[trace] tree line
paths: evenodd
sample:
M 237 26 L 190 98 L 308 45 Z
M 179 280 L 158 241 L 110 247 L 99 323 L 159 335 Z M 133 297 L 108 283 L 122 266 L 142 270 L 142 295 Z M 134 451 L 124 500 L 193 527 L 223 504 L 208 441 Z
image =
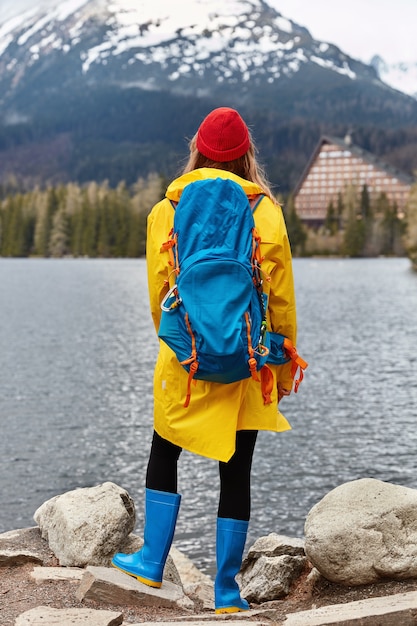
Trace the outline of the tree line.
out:
M 407 204 L 407 226 L 404 237 L 404 245 L 408 257 L 411 261 L 413 269 L 417 272 L 417 183 L 412 186 L 409 198 Z
M 141 178 L 129 188 L 123 181 L 114 189 L 106 182 L 100 184 L 92 182 L 84 186 L 73 183 L 18 193 L 10 191 L 10 185 L 0 187 L 0 256 L 13 257 L 39 256 L 44 257 L 82 256 L 95 257 L 139 257 L 145 254 L 146 234 L 146 221 L 150 208 L 163 197 L 165 189 L 163 180 L 159 175 L 151 174 L 145 179 Z
M 145 178 L 139 178 L 130 188 L 122 181 L 113 189 L 107 182 L 82 185 L 71 183 L 23 192 L 18 190 L 13 180 L 0 186 L 0 256 L 7 257 L 39 256 L 44 257 L 140 257 L 146 253 L 146 220 L 151 207 L 164 196 L 167 181 L 158 174 L 150 174 Z M 405 218 L 398 215 L 397 206 L 391 203 L 384 193 L 372 199 L 366 185 L 361 189 L 351 184 L 328 207 L 325 222 L 320 228 L 308 228 L 300 220 L 295 210 L 293 197 L 281 198 L 290 241 L 294 256 L 327 255 L 342 255 L 350 257 L 369 257 L 383 255 L 405 255 L 417 259 L 417 184 L 412 188 Z
M 284 207 L 289 236 L 294 254 L 301 255 L 340 255 L 351 257 L 402 256 L 408 251 L 406 239 L 412 223 L 417 216 L 412 216 L 407 207 L 405 216 L 399 214 L 397 204 L 391 202 L 384 192 L 372 198 L 366 185 L 361 188 L 353 184 L 345 187 L 344 191 L 338 194 L 337 201 L 328 204 L 325 222 L 318 228 L 308 228 L 299 220 L 294 207 L 294 198 L 290 197 Z M 412 191 L 409 202 L 415 193 Z

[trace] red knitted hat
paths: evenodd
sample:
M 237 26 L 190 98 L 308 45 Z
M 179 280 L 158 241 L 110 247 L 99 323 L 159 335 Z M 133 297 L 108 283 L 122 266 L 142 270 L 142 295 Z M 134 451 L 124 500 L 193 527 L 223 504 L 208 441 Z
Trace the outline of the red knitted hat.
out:
M 209 159 L 215 162 L 225 162 L 232 161 L 244 155 L 248 150 L 250 145 L 250 141 L 248 129 L 245 123 L 237 111 L 233 109 L 225 107 L 219 107 L 208 114 L 199 127 L 197 135 L 196 144 L 198 151 Z

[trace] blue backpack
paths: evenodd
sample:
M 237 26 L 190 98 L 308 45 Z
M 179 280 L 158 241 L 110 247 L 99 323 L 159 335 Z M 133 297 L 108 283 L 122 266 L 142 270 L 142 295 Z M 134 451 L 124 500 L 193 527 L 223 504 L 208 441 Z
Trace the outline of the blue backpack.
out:
M 173 203 L 175 210 L 174 223 L 169 240 L 162 245 L 161 251 L 169 251 L 172 270 L 176 275 L 176 281 L 161 304 L 162 316 L 158 335 L 176 354 L 177 358 L 189 373 L 188 392 L 185 407 L 190 401 L 190 385 L 193 378 L 220 383 L 231 383 L 251 376 L 257 379 L 257 372 L 263 365 L 269 351 L 266 345 L 266 304 L 262 290 L 260 243 L 252 213 L 263 196 L 258 196 L 252 206 L 241 186 L 230 179 L 217 178 L 194 181 L 186 186 L 178 203 Z

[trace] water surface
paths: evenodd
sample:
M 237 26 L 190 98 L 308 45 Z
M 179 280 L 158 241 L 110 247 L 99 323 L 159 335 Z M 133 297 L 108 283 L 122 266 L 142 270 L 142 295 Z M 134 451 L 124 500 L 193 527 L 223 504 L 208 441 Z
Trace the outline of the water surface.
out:
M 48 498 L 76 487 L 89 486 L 110 480 L 126 488 L 136 501 L 139 533 L 142 529 L 144 477 L 152 431 L 152 372 L 157 344 L 148 308 L 145 262 L 141 260 L 90 260 L 0 259 L 1 304 L 0 309 L 0 531 L 33 525 L 33 512 Z M 302 537 L 305 518 L 310 508 L 331 489 L 344 482 L 367 476 L 417 488 L 417 377 L 415 373 L 417 340 L 417 275 L 411 272 L 407 259 L 319 260 L 296 259 L 294 263 L 299 325 L 298 350 L 310 364 L 298 394 L 284 400 L 281 407 L 294 429 L 282 434 L 260 433 L 253 465 L 252 517 L 248 544 L 261 535 L 273 532 Z M 218 495 L 218 471 L 216 462 L 183 452 L 179 470 L 179 489 L 183 495 L 175 542 L 201 567 L 212 574 L 214 566 L 215 521 Z

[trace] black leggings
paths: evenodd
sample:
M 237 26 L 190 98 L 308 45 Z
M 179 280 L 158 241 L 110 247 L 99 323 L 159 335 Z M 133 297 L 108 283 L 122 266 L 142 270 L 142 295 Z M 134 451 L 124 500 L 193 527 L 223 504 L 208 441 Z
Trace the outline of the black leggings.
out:
M 249 521 L 250 515 L 250 482 L 252 459 L 258 431 L 237 431 L 236 436 L 236 449 L 234 454 L 228 462 L 219 462 L 220 486 L 220 496 L 218 510 L 219 517 Z M 164 439 L 154 432 L 146 477 L 146 488 L 173 493 L 177 493 L 177 465 L 182 448 Z

